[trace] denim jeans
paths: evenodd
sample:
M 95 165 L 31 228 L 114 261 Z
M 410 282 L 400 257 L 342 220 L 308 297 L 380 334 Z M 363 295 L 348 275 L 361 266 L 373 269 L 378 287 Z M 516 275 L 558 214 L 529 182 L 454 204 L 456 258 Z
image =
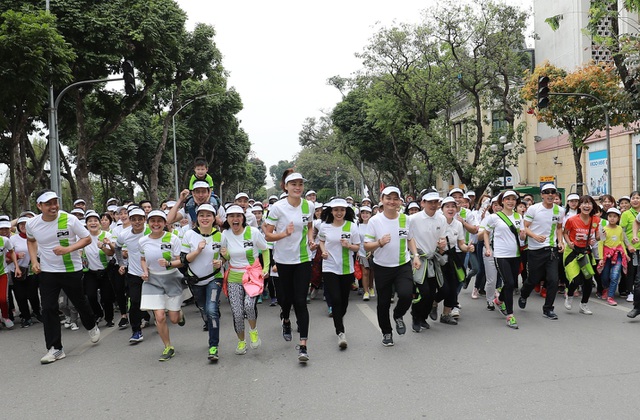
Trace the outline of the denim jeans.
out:
M 601 279 L 603 288 L 608 289 L 608 297 L 613 298 L 620 279 L 621 272 L 622 266 L 622 260 L 620 254 L 617 257 L 616 263 L 612 265 L 611 259 L 607 259 L 604 266 L 603 270 L 601 274 Z
M 209 340 L 209 347 L 215 346 L 219 346 L 219 300 L 222 287 L 221 279 L 216 279 L 203 286 L 192 286 L 191 290 L 195 300 L 196 304 L 201 311 L 204 311 L 208 328 Z

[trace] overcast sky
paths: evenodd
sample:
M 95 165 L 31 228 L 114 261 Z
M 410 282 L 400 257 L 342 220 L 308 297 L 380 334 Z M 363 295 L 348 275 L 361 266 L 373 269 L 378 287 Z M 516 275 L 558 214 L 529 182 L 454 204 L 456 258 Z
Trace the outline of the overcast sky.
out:
M 341 98 L 340 93 L 325 81 L 335 75 L 347 77 L 363 67 L 354 54 L 361 52 L 380 25 L 389 26 L 394 22 L 415 23 L 420 20 L 422 10 L 436 4 L 436 0 L 339 0 L 326 0 L 318 2 L 280 0 L 272 1 L 230 1 L 176 0 L 187 13 L 189 30 L 198 22 L 214 25 L 216 32 L 215 41 L 224 58 L 223 65 L 230 74 L 229 85 L 235 87 L 242 99 L 244 108 L 239 115 L 243 129 L 248 133 L 252 149 L 268 168 L 281 160 L 291 160 L 299 150 L 298 135 L 305 118 L 321 116 L 323 111 L 330 111 Z M 510 4 L 523 5 L 530 8 L 533 0 L 506 0 Z

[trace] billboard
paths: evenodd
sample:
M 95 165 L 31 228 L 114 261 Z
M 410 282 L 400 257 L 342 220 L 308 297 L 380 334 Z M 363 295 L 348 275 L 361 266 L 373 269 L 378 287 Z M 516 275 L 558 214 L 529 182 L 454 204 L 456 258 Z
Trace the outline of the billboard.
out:
M 607 152 L 606 150 L 588 152 L 587 184 L 591 195 L 595 195 L 610 194 L 610 187 L 607 183 L 608 181 Z

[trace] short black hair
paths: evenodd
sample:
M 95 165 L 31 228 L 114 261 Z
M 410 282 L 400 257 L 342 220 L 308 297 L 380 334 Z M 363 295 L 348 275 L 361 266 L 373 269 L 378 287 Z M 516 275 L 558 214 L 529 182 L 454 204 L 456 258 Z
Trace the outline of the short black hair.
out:
M 208 166 L 208 164 L 207 160 L 203 157 L 196 157 L 194 160 L 194 167 L 201 166 L 209 167 Z

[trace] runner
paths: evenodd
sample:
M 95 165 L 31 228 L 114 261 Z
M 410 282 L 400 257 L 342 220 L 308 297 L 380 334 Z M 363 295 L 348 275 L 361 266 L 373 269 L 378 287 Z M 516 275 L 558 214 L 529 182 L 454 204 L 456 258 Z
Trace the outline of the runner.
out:
M 45 342 L 48 353 L 41 358 L 41 364 L 49 364 L 66 357 L 62 344 L 58 300 L 61 289 L 66 294 L 80 314 L 83 325 L 89 332 L 91 343 L 97 343 L 100 338 L 100 331 L 95 321 L 95 317 L 82 288 L 82 262 L 79 250 L 91 242 L 90 235 L 78 219 L 59 209 L 59 199 L 56 193 L 48 189 L 37 195 L 36 204 L 42 214 L 25 222 L 29 253 L 34 274 L 39 274 Z
M 153 310 L 154 312 L 157 330 L 164 345 L 164 349 L 158 361 L 167 361 L 175 355 L 175 349 L 171 342 L 166 316 L 167 310 L 170 322 L 184 327 L 185 319 L 181 309 L 182 299 L 182 281 L 183 276 L 177 268 L 183 266 L 180 258 L 181 242 L 177 236 L 165 231 L 166 223 L 166 214 L 161 210 L 152 210 L 147 217 L 148 225 L 151 232 L 139 240 L 140 258 L 142 273 L 141 277 L 144 282 L 142 285 L 140 306 L 141 310 Z
M 261 344 L 257 328 L 257 315 L 256 304 L 257 298 L 262 292 L 264 288 L 264 276 L 268 271 L 268 265 L 262 267 L 259 260 L 259 255 L 262 250 L 265 260 L 269 259 L 267 244 L 265 239 L 258 229 L 247 224 L 246 212 L 240 205 L 232 205 L 226 209 L 227 220 L 223 223 L 222 244 L 222 255 L 229 260 L 228 281 L 228 295 L 232 311 L 235 332 L 239 340 L 235 352 L 238 356 L 246 354 L 245 326 L 244 322 L 245 316 L 250 326 L 249 335 L 251 349 L 258 349 Z
M 365 237 L 365 250 L 373 253 L 373 264 L 375 275 L 376 288 L 378 293 L 377 311 L 378 323 L 383 335 L 382 345 L 388 347 L 394 345 L 391 323 L 389 317 L 389 311 L 394 287 L 398 297 L 398 301 L 393 311 L 393 317 L 395 321 L 398 335 L 404 335 L 406 331 L 406 326 L 403 320 L 403 316 L 411 306 L 413 289 L 412 258 L 414 268 L 419 268 L 421 264 L 411 229 L 411 220 L 404 214 L 399 212 L 401 204 L 400 191 L 397 187 L 390 186 L 383 189 L 381 196 L 383 211 L 370 219 Z
M 326 205 L 331 210 L 326 213 L 326 218 L 320 226 L 318 236 L 321 255 L 323 259 L 322 270 L 324 286 L 331 299 L 333 320 L 336 333 L 338 337 L 338 345 L 340 349 L 347 349 L 347 343 L 343 319 L 346 314 L 351 286 L 354 281 L 354 253 L 360 249 L 360 238 L 355 221 L 355 213 L 345 199 L 337 197 Z
M 263 230 L 267 241 L 274 242 L 274 259 L 277 266 L 279 277 L 276 286 L 276 291 L 281 310 L 283 337 L 286 341 L 292 341 L 291 324 L 289 317 L 291 306 L 294 307 L 300 335 L 298 359 L 301 363 L 306 363 L 309 359 L 307 344 L 309 324 L 309 315 L 306 302 L 306 298 L 311 275 L 311 251 L 316 248 L 313 238 L 313 213 L 315 209 L 313 203 L 301 197 L 304 189 L 304 179 L 301 174 L 289 169 L 282 174 L 281 186 L 287 197 L 273 204 L 263 226 Z

